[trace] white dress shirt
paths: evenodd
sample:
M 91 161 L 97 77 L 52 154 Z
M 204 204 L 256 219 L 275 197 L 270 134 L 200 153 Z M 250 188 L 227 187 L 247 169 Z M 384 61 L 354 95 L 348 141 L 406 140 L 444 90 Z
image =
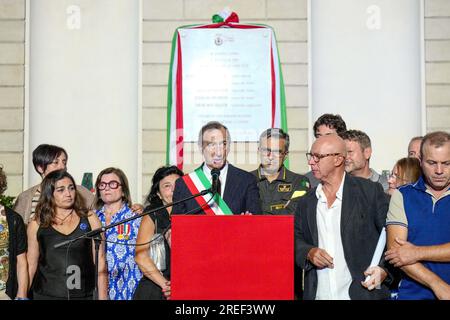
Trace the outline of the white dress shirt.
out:
M 345 259 L 341 236 L 341 216 L 343 188 L 345 177 L 344 173 L 340 186 L 336 194 L 336 199 L 329 209 L 327 201 L 321 182 L 316 189 L 316 195 L 318 199 L 316 216 L 317 221 L 319 248 L 324 249 L 333 259 L 334 269 L 326 268 L 317 270 L 318 283 L 316 296 L 316 300 L 350 300 L 349 292 L 349 288 L 352 281 L 352 278 Z

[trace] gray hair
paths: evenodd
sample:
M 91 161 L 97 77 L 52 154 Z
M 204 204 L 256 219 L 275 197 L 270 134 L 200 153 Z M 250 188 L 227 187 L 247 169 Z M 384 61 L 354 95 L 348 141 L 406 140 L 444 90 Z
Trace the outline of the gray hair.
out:
M 367 148 L 371 147 L 371 141 L 369 137 L 365 132 L 358 130 L 348 130 L 341 135 L 341 138 L 345 140 L 357 142 L 360 146 L 363 151 Z
M 226 131 L 226 137 L 227 147 L 228 149 L 231 142 L 231 137 L 229 131 L 227 127 L 221 123 L 217 121 L 211 121 L 207 123 L 200 129 L 198 137 L 198 145 L 202 150 L 203 144 L 203 136 L 206 131 L 214 129 L 220 130 L 223 129 Z

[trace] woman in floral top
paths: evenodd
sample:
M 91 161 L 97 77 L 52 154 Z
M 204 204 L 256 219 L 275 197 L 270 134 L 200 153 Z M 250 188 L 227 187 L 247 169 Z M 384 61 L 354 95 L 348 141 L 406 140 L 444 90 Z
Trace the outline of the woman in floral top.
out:
M 140 271 L 134 260 L 136 240 L 141 218 L 117 226 L 106 231 L 106 254 L 109 278 L 108 293 L 110 300 L 131 300 L 138 283 L 142 276 Z M 95 184 L 96 190 L 96 212 L 103 226 L 106 226 L 121 221 L 137 214 L 131 210 L 131 200 L 127 177 L 119 168 L 105 168 L 98 176 Z
M 21 217 L 11 209 L 0 204 L 0 300 L 9 299 L 25 300 L 27 296 L 28 282 L 28 272 L 26 255 L 27 247 L 27 238 L 25 226 Z M 0 196 L 7 188 L 7 177 L 0 164 Z

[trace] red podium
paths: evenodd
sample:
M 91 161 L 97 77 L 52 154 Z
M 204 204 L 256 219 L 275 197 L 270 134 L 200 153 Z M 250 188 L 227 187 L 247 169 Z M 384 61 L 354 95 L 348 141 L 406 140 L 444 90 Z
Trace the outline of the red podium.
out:
M 294 267 L 294 239 L 293 216 L 262 216 L 257 215 L 247 216 L 238 215 L 228 216 L 192 216 L 172 215 L 171 283 L 172 299 L 177 300 L 294 300 L 294 281 L 293 277 Z

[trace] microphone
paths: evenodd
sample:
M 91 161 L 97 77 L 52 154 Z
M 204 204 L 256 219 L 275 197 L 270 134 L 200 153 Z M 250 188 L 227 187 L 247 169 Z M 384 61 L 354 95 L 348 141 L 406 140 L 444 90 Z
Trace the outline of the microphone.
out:
M 220 181 L 219 178 L 220 174 L 220 170 L 216 168 L 215 168 L 211 170 L 212 182 L 212 184 L 211 191 L 213 195 L 219 192 L 219 189 L 218 191 Z

